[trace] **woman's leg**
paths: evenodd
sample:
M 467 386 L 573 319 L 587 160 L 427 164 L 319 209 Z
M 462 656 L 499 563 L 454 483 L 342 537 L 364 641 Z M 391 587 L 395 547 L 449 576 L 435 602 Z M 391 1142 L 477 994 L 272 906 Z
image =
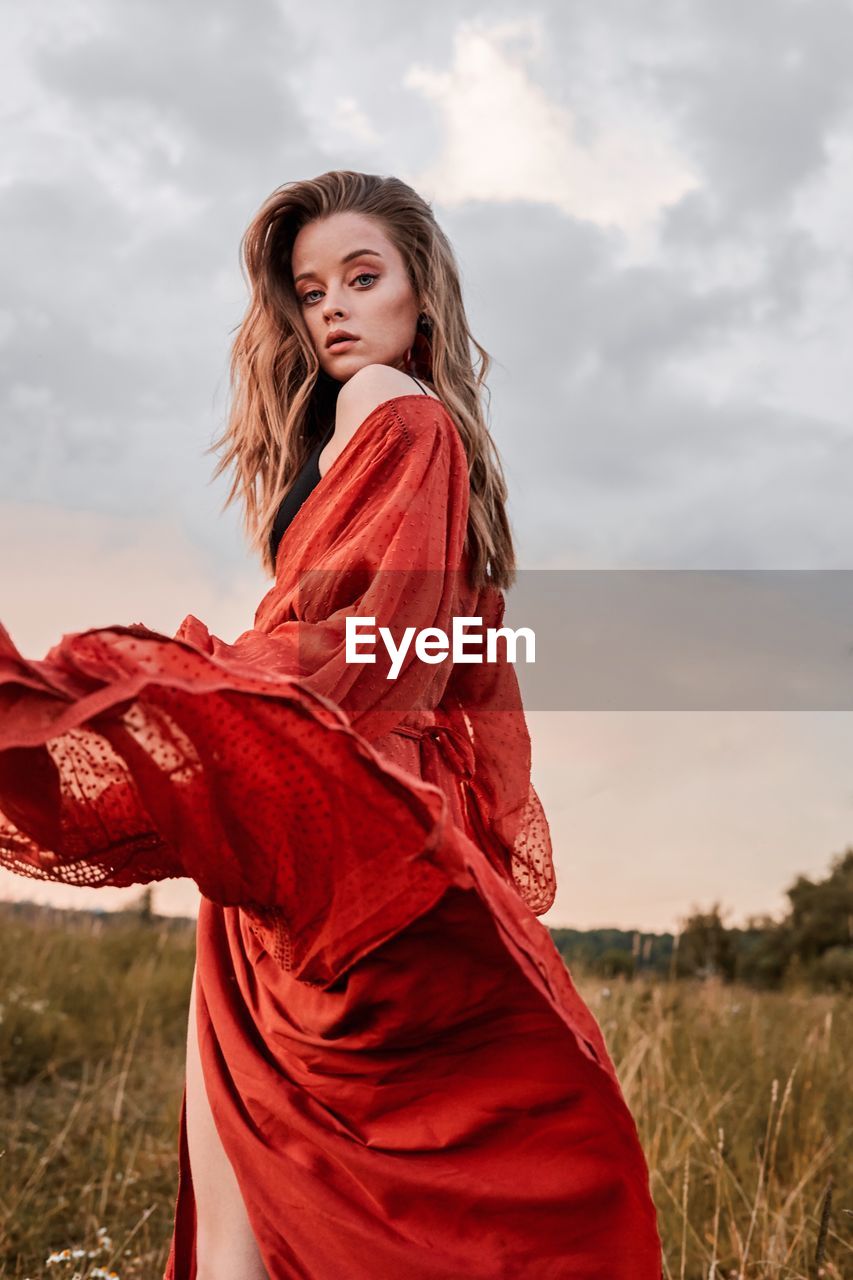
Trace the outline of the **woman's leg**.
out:
M 192 1181 L 195 1194 L 197 1219 L 197 1280 L 269 1280 L 252 1230 L 234 1171 L 221 1143 L 210 1108 L 202 1073 L 196 1025 L 196 976 L 194 970 L 188 1018 L 186 1079 L 186 1126 Z

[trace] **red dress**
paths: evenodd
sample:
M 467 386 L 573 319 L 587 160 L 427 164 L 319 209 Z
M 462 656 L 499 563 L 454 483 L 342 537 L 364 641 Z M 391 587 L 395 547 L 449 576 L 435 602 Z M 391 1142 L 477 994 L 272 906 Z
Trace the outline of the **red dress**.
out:
M 276 581 L 258 606 L 253 628 L 227 645 L 190 614 L 172 638 L 135 624 L 68 634 L 40 661 L 24 659 L 0 626 L 0 863 L 23 874 L 67 883 L 123 886 L 188 875 L 201 891 L 197 941 L 197 1025 L 205 1086 L 222 1144 L 233 1166 L 266 1269 L 275 1280 L 494 1280 L 661 1280 L 661 1247 L 643 1152 L 603 1038 L 538 915 L 553 902 L 554 885 L 548 827 L 530 778 L 530 743 L 512 664 L 422 663 L 411 646 L 395 680 L 381 645 L 371 666 L 345 661 L 345 617 L 373 618 L 399 641 L 405 626 L 451 628 L 454 615 L 500 626 L 505 600 L 495 589 L 472 590 L 466 574 L 469 479 L 464 448 L 451 416 L 434 398 L 405 394 L 385 401 L 368 416 L 298 511 L 279 548 Z M 166 1280 L 195 1280 L 195 1209 L 186 1142 L 185 1093 L 181 1103 L 179 1191 Z

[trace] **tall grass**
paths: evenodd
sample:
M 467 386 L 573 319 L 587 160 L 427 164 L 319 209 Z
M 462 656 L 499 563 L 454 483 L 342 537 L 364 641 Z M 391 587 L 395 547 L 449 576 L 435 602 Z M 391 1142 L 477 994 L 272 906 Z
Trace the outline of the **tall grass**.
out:
M 165 1266 L 176 1193 L 178 1108 L 183 1084 L 187 1008 L 194 955 L 194 931 L 158 921 L 130 919 L 116 924 L 1 921 L 0 956 L 0 1274 L 10 1280 L 116 1276 L 123 1280 L 159 1280 Z M 769 994 L 711 983 L 602 980 L 574 971 L 574 979 L 602 1025 L 647 1156 L 664 1243 L 666 1280 L 839 1279 L 853 1275 L 853 1201 L 851 1197 L 851 999 L 792 991 Z
M 79 1276 L 84 1280 L 113 1272 L 123 1280 L 156 1280 L 164 1272 L 176 1194 L 178 1110 L 183 1086 L 187 1013 L 195 947 L 193 931 L 131 920 L 125 923 L 72 925 L 2 921 L 0 946 L 0 1274 L 13 1280 Z M 93 1254 L 47 1264 L 48 1257 L 65 1249 Z
M 645 1149 L 665 1247 L 666 1280 L 841 1279 L 853 1275 L 853 1200 L 851 1196 L 851 1117 L 850 1066 L 853 1016 L 850 997 L 812 994 L 804 990 L 762 992 L 718 982 L 602 982 L 576 976 L 577 984 L 602 1026 Z M 834 1183 L 836 1195 L 826 1213 L 827 1191 Z

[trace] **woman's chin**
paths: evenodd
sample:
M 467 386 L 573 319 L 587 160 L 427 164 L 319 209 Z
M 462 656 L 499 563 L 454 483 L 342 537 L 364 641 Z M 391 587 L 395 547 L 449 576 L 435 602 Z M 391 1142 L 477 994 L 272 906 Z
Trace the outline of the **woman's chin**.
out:
M 332 378 L 342 382 L 347 380 L 359 369 L 373 362 L 363 354 L 357 354 L 353 351 L 349 352 L 343 352 L 330 363 L 326 371 Z

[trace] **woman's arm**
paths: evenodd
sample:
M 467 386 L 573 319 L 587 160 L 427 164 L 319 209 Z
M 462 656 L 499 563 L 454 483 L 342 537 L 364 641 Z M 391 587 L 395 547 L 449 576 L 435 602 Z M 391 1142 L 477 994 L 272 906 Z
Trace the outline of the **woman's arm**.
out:
M 319 922 L 340 911 L 341 938 L 358 939 L 346 923 L 356 885 L 371 884 L 377 921 L 384 919 L 390 902 L 411 891 L 416 870 L 421 894 L 439 891 L 426 854 L 444 819 L 441 793 L 386 762 L 369 746 L 368 737 L 386 732 L 435 686 L 437 668 L 410 659 L 396 682 L 386 681 L 377 666 L 349 666 L 343 656 L 345 616 L 354 612 L 397 623 L 432 625 L 452 614 L 467 519 L 467 466 L 455 425 L 436 401 L 407 396 L 381 407 L 356 433 L 335 485 L 328 485 L 329 513 L 317 501 L 312 521 L 303 520 L 302 547 L 323 536 L 327 569 L 299 595 L 285 573 L 259 608 L 255 627 L 229 646 L 189 619 L 180 638 L 165 637 L 140 626 L 103 628 L 65 636 L 41 662 L 27 662 L 0 628 L 0 862 L 22 874 L 74 884 L 130 885 L 173 876 L 191 876 L 205 895 L 223 904 L 282 908 L 317 940 Z

